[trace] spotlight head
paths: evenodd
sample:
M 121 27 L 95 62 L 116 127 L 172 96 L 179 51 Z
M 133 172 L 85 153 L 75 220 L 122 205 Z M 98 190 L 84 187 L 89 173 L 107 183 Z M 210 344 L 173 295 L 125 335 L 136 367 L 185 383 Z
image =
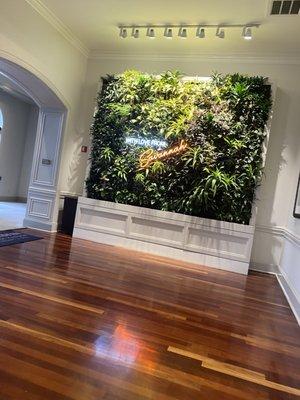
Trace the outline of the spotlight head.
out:
M 252 32 L 251 27 L 244 26 L 246 27 L 243 28 L 242 37 L 246 40 L 251 40 L 252 38 Z
M 127 37 L 127 29 L 122 27 L 120 27 L 120 31 L 119 36 L 124 39 L 125 38 Z
M 155 39 L 155 33 L 154 28 L 149 27 L 147 30 L 146 36 L 150 38 L 151 39 Z
M 180 27 L 179 29 L 178 36 L 182 39 L 186 39 L 187 37 L 187 29 L 183 27 Z
M 196 37 L 201 38 L 205 38 L 205 29 L 200 27 L 200 26 L 197 28 Z
M 222 39 L 226 38 L 225 37 L 225 32 L 223 28 L 219 27 L 218 27 L 216 32 L 216 36 Z
M 139 29 L 137 28 L 132 28 L 132 32 L 131 36 L 134 38 L 139 38 Z
M 167 39 L 172 39 L 173 37 L 173 33 L 172 28 L 168 27 L 166 27 L 164 33 L 164 37 Z

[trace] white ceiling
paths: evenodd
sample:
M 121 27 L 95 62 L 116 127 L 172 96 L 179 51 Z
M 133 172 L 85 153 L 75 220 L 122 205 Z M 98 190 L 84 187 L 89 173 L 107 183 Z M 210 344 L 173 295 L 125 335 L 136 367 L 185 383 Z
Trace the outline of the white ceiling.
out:
M 72 33 L 76 37 L 91 51 L 114 53 L 153 54 L 218 54 L 279 55 L 300 56 L 300 15 L 286 16 L 269 16 L 270 0 L 107 0 L 40 0 Z M 175 37 L 172 41 L 164 39 L 161 35 L 154 40 L 150 40 L 144 37 L 139 39 L 128 38 L 124 39 L 119 39 L 117 25 L 122 24 L 178 24 L 182 23 L 195 24 L 245 24 L 255 22 L 262 23 L 261 27 L 253 30 L 253 41 L 246 41 L 241 38 L 241 31 L 228 29 L 224 40 L 215 37 L 215 30 L 207 30 L 205 39 L 196 39 L 193 31 L 186 41 Z M 35 1 L 26 0 L 30 3 Z

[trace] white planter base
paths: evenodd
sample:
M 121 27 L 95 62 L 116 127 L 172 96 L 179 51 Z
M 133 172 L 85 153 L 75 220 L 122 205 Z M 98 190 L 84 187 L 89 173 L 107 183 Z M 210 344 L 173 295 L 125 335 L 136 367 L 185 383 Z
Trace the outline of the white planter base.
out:
M 181 214 L 126 205 L 80 197 L 78 203 L 75 225 L 73 236 L 93 241 L 127 248 L 206 266 L 244 274 L 248 273 L 249 264 L 254 232 L 254 226 L 249 226 L 188 216 Z

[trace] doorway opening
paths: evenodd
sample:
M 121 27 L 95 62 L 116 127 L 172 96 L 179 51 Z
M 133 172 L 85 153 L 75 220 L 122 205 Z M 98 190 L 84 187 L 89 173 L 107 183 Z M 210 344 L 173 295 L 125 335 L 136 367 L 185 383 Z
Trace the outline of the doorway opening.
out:
M 32 99 L 20 90 L 13 82 L 9 80 L 0 71 L 0 179 L 0 230 L 19 228 L 23 227 L 26 210 L 27 196 L 32 166 L 34 147 L 36 136 L 39 109 Z
M 0 58 L 0 231 L 24 227 L 29 227 L 52 231 L 56 231 L 57 221 L 58 199 L 58 182 L 61 141 L 67 109 L 64 104 L 51 88 L 40 79 L 29 71 L 10 61 Z

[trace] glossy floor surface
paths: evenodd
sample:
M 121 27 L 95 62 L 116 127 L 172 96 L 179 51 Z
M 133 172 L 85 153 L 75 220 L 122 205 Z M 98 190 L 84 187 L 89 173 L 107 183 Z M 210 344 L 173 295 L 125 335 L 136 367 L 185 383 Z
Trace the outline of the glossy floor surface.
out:
M 58 235 L 43 234 L 44 240 L 0 248 L 0 400 L 147 400 L 221 400 L 300 399 L 300 330 L 274 276 L 252 273 L 247 277 L 236 274 L 186 264 L 145 254 Z
M 23 226 L 23 221 L 25 217 L 26 209 L 26 203 L 8 202 L 0 202 L 0 231 L 5 230 L 24 227 Z

